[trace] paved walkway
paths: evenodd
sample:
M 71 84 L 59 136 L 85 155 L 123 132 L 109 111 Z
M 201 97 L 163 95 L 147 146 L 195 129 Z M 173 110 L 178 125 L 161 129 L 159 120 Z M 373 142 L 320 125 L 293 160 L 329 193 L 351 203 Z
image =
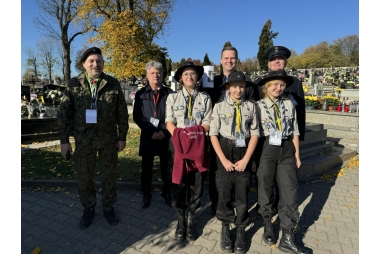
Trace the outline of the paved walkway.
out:
M 158 188 L 153 194 L 151 206 L 147 209 L 142 209 L 140 204 L 142 199 L 140 191 L 135 188 L 127 188 L 118 190 L 118 200 L 115 209 L 122 223 L 116 226 L 109 226 L 102 214 L 101 201 L 99 192 L 95 218 L 90 227 L 84 230 L 79 229 L 78 224 L 83 211 L 79 200 L 78 193 L 75 187 L 65 189 L 53 188 L 49 189 L 27 188 L 22 189 L 21 198 L 21 253 L 30 253 L 37 248 L 41 249 L 40 254 L 49 253 L 143 253 L 147 254 L 176 253 L 193 254 L 222 253 L 220 246 L 220 237 L 221 227 L 220 222 L 210 214 L 208 191 L 205 190 L 202 200 L 202 205 L 196 213 L 196 224 L 199 237 L 194 241 L 175 242 L 174 235 L 176 224 L 176 218 L 175 209 L 165 205 L 164 200 L 159 194 Z M 341 169 L 341 176 L 331 178 L 326 180 L 300 184 L 298 188 L 301 218 L 295 240 L 306 247 L 310 253 L 321 254 L 334 254 L 338 253 L 351 254 L 359 253 L 359 165 Z M 256 193 L 251 191 L 249 199 L 251 223 L 247 230 L 248 253 L 282 253 L 274 246 L 266 245 L 261 239 L 263 232 L 262 221 L 253 208 L 256 204 Z M 275 221 L 275 231 L 278 238 L 279 224 Z M 232 238 L 235 239 L 236 230 L 232 229 Z

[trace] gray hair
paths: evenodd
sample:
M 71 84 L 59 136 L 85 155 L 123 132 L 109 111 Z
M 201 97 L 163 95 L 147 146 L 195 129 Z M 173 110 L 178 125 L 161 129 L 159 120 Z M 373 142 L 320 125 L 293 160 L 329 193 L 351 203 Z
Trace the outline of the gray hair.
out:
M 232 46 L 227 46 L 223 48 L 221 54 L 221 58 L 222 60 L 223 52 L 226 50 L 231 50 L 235 51 L 236 55 L 236 59 L 238 59 L 238 52 L 236 48 Z
M 163 74 L 163 67 L 161 63 L 157 61 L 151 61 L 147 63 L 145 67 L 146 74 L 147 74 L 149 69 L 152 68 L 154 68 L 160 71 L 161 75 Z

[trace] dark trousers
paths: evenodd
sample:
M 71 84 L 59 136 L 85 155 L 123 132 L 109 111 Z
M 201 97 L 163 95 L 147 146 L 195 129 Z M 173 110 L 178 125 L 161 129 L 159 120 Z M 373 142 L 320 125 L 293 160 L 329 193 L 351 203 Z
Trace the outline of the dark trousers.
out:
M 233 171 L 231 172 L 226 171 L 218 156 L 217 158 L 216 185 L 218 196 L 218 202 L 216 214 L 217 219 L 225 223 L 234 223 L 236 227 L 240 227 L 245 228 L 248 224 L 249 220 L 248 205 L 248 195 L 250 187 L 251 166 L 251 162 L 249 162 L 244 172 Z M 246 147 L 242 148 L 238 147 L 231 141 L 222 137 L 219 140 L 223 152 L 227 159 L 234 163 L 235 163 L 243 158 L 246 152 Z M 236 215 L 232 203 L 233 202 L 236 209 Z
M 260 163 L 257 174 L 258 182 L 258 202 L 260 206 L 259 212 L 263 217 L 265 219 L 270 219 L 272 211 L 272 203 L 271 198 L 273 194 L 272 189 L 277 180 L 279 195 L 278 214 L 280 221 L 280 226 L 285 229 L 289 229 L 295 226 L 299 222 L 298 201 L 298 196 L 297 191 L 298 185 L 294 143 L 290 140 L 283 140 L 281 146 L 269 145 L 269 138 L 267 137 L 264 143 Z
M 142 160 L 141 183 L 141 189 L 144 195 L 150 198 L 152 196 L 151 191 L 152 179 L 152 175 L 154 160 L 154 156 L 142 156 Z M 163 154 L 159 156 L 160 160 L 160 164 L 161 176 L 163 183 L 163 187 L 162 194 L 166 194 L 166 193 L 170 192 L 171 186 L 171 176 L 170 171 L 168 168 L 168 155 L 167 153 L 163 153 Z
M 266 137 L 260 137 L 257 145 L 254 152 L 254 159 L 256 166 L 256 171 L 254 172 L 254 176 L 256 184 L 258 183 L 257 174 L 257 169 L 259 168 L 260 164 L 260 160 L 262 153 L 263 148 Z M 270 199 L 271 201 L 270 202 L 272 205 L 272 210 L 275 210 L 275 208 L 278 212 L 278 200 L 279 202 L 278 195 L 278 190 L 277 181 L 275 181 L 272 191 L 272 194 Z M 258 203 L 256 209 L 257 210 L 258 210 L 260 205 Z M 256 194 L 258 198 L 258 189 L 256 193 Z
M 107 147 L 97 149 L 89 147 L 83 148 L 78 145 L 76 148 L 74 159 L 74 164 L 77 174 L 79 195 L 82 206 L 86 209 L 95 209 L 96 203 L 96 192 L 94 180 L 96 164 L 96 155 L 98 152 L 101 166 L 101 179 L 102 189 L 101 196 L 103 209 L 108 211 L 112 208 L 117 199 L 116 172 L 117 159 L 118 155 L 114 144 L 112 144 Z
M 180 184 L 173 184 L 172 182 L 171 192 L 173 199 L 172 206 L 178 209 L 183 210 L 187 209 L 193 213 L 200 207 L 200 200 L 203 194 L 203 183 L 206 172 L 193 171 L 189 173 L 187 172 L 184 173 Z M 172 174 L 175 152 L 173 144 L 170 137 L 169 144 L 169 167 Z M 186 171 L 184 164 L 182 169 Z M 196 149 L 201 149 L 199 148 L 193 148 Z

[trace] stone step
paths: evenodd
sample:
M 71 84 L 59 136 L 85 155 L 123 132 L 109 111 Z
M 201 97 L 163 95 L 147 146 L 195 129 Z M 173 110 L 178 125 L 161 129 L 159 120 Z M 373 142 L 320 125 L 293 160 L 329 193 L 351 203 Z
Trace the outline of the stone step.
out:
M 324 141 L 320 142 L 317 142 L 313 143 L 303 146 L 300 147 L 300 156 L 302 162 L 305 158 L 307 158 L 313 156 L 319 156 L 319 155 L 328 153 L 333 149 L 334 143 L 329 141 Z
M 345 161 L 357 155 L 356 151 L 351 149 L 337 146 L 333 146 L 331 150 L 327 152 L 323 153 L 322 152 L 315 156 L 310 156 L 300 161 L 302 162 L 301 166 L 298 170 L 298 179 L 300 182 L 318 179 L 325 173 L 337 169 L 342 166 Z
M 357 151 L 358 154 L 359 152 L 359 139 L 355 138 L 341 138 L 327 137 L 327 140 L 333 143 L 335 146 L 347 148 Z

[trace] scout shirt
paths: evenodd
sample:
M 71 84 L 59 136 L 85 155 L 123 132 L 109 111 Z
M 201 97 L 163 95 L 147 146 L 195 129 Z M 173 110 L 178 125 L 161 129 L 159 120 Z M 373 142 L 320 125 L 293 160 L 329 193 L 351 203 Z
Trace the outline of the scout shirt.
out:
M 283 138 L 287 138 L 293 135 L 299 136 L 300 134 L 298 127 L 297 117 L 295 108 L 292 103 L 290 99 L 285 98 L 281 100 L 284 102 L 285 115 L 283 115 L 283 111 L 279 100 L 275 103 L 278 103 L 278 108 L 281 115 L 281 125 L 286 127 L 283 130 Z M 257 102 L 259 110 L 258 111 L 258 115 L 260 123 L 260 136 L 270 136 L 270 130 L 273 129 L 279 130 L 272 127 L 277 125 L 274 119 L 275 113 L 274 103 L 267 97 Z M 263 102 L 265 103 L 268 109 L 270 117 L 264 107 Z M 273 119 L 274 121 L 270 120 Z
M 235 135 L 232 131 L 232 124 L 237 121 L 233 121 L 235 108 L 234 104 L 234 100 L 228 95 L 224 101 L 216 103 L 213 110 L 211 121 L 209 136 L 218 136 L 219 134 L 225 138 L 235 140 Z M 241 118 L 241 131 L 245 133 L 246 138 L 256 135 L 259 137 L 260 133 L 256 107 L 254 103 L 250 101 L 243 101 L 240 106 Z M 235 127 L 236 131 L 238 129 Z
M 188 118 L 188 101 L 187 96 L 190 96 L 185 87 L 178 91 L 168 95 L 166 103 L 166 110 L 165 123 L 169 122 L 173 122 L 178 128 L 185 128 L 185 117 Z M 212 110 L 212 104 L 210 96 L 205 92 L 199 92 L 196 87 L 193 94 L 193 101 L 194 101 L 191 114 L 197 125 L 210 125 L 211 116 Z

